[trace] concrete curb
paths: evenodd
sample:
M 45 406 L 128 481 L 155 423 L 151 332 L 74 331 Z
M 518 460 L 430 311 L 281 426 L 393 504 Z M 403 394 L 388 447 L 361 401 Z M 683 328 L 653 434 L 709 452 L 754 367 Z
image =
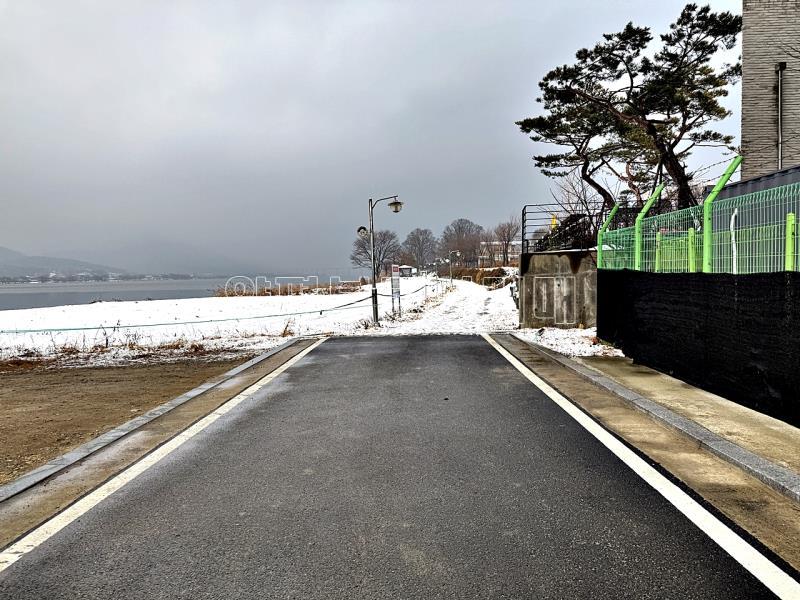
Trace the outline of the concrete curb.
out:
M 69 452 L 55 458 L 44 465 L 28 472 L 0 487 L 0 503 L 1 503 L 52 476 L 130 433 L 198 396 L 214 388 L 283 350 L 303 338 L 297 338 L 288 341 L 224 373 L 219 380 L 212 383 L 205 383 L 91 440 Z
M 596 385 L 620 397 L 637 409 L 647 414 L 661 423 L 686 435 L 717 456 L 740 468 L 791 500 L 800 503 L 800 475 L 792 470 L 772 462 L 712 432 L 696 422 L 677 414 L 663 406 L 636 393 L 602 374 L 598 371 L 541 346 L 523 339 L 511 332 L 512 337 L 532 347 L 541 353 Z

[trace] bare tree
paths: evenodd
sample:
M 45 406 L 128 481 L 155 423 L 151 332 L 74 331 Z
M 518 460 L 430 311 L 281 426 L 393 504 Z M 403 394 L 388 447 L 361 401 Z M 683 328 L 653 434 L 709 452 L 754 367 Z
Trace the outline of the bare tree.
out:
M 480 234 L 480 256 L 482 260 L 482 265 L 494 267 L 496 263 L 495 254 L 498 240 L 495 233 L 496 228 L 489 228 L 483 230 Z
M 375 253 L 376 263 L 379 273 L 386 270 L 386 265 L 391 263 L 398 257 L 400 249 L 400 244 L 397 236 L 393 231 L 387 230 L 379 230 L 374 232 L 375 242 Z M 350 256 L 351 263 L 356 267 L 371 268 L 370 242 L 369 237 L 357 237 L 353 244 L 353 250 Z
M 508 266 L 510 250 L 512 244 L 519 236 L 521 232 L 521 223 L 519 217 L 512 215 L 508 221 L 502 222 L 495 227 L 494 232 L 496 239 L 499 244 L 502 255 L 502 262 L 503 266 Z
M 481 226 L 467 219 L 461 218 L 455 220 L 445 228 L 442 234 L 442 247 L 445 252 L 454 251 L 459 251 L 461 255 L 459 262 L 465 265 L 477 265 L 478 257 L 480 250 L 480 236 L 483 229 Z
M 411 256 L 415 265 L 420 268 L 423 268 L 434 260 L 437 247 L 437 241 L 434 235 L 430 229 L 426 229 L 416 228 L 408 234 L 403 244 L 403 248 L 404 252 Z
M 578 173 L 574 171 L 556 181 L 556 190 L 550 192 L 556 203 L 567 216 L 576 215 L 584 215 L 590 225 L 591 234 L 595 236 L 607 213 L 607 208 L 602 197 L 580 177 Z

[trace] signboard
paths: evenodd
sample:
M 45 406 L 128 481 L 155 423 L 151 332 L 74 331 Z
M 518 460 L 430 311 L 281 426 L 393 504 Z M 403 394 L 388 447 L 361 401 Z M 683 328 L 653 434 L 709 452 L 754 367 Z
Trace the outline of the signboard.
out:
M 391 267 L 391 285 L 392 307 L 392 312 L 394 316 L 399 316 L 401 312 L 400 307 L 400 270 L 399 266 L 393 264 Z

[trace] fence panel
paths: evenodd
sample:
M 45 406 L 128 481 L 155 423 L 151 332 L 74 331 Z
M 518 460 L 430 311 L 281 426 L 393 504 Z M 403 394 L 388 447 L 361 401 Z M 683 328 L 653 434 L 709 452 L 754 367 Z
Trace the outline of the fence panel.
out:
M 702 237 L 696 234 L 702 230 L 702 207 L 698 206 L 650 217 L 643 219 L 642 228 L 642 270 L 650 272 L 696 272 L 701 270 L 700 260 L 702 256 Z M 693 242 L 693 250 L 690 246 L 690 237 Z
M 797 218 L 800 213 L 800 182 L 732 198 L 716 201 L 711 205 L 712 241 L 711 270 L 715 273 L 745 274 L 797 270 L 798 261 Z M 703 205 L 645 218 L 642 222 L 641 259 L 640 270 L 650 272 L 701 272 L 703 251 Z M 604 235 L 604 268 L 614 270 L 635 269 L 635 231 L 633 227 L 606 231 Z
M 603 236 L 603 268 L 618 270 L 634 268 L 634 227 L 628 227 L 607 231 Z
M 791 184 L 733 198 L 717 201 L 712 209 L 713 237 L 713 249 L 712 260 L 713 272 L 740 274 L 783 271 L 787 263 L 786 250 L 787 214 L 797 215 L 800 210 L 800 184 Z M 792 263 L 796 264 L 797 248 L 793 234 L 790 246 L 792 250 Z

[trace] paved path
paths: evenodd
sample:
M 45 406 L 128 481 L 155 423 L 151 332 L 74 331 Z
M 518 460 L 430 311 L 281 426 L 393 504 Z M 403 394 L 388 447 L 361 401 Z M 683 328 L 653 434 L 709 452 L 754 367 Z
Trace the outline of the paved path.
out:
M 770 598 L 764 587 L 521 375 L 480 337 L 330 339 L 242 404 L 0 574 L 0 598 L 391 598 Z

